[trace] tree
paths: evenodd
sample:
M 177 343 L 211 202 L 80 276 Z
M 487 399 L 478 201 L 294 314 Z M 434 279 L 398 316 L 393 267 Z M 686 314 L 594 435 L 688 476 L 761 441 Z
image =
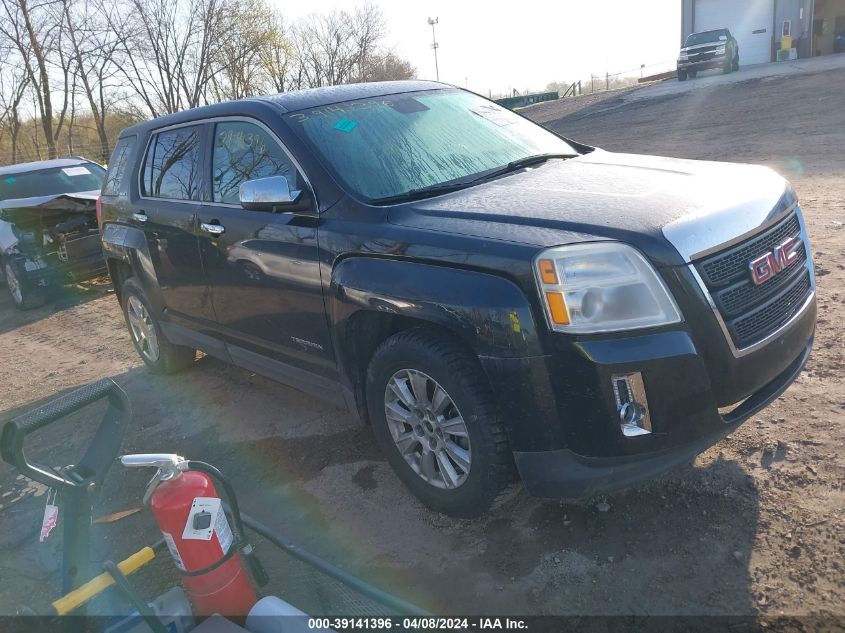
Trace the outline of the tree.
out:
M 21 105 L 29 86 L 29 78 L 22 65 L 18 63 L 16 58 L 12 55 L 11 60 L 7 57 L 0 67 L 0 127 L 9 134 L 11 146 L 11 162 L 16 164 L 18 157 L 18 141 L 22 124 L 20 113 Z
M 371 64 L 378 65 L 384 62 L 384 59 L 380 59 L 376 52 L 379 42 L 383 39 L 386 29 L 383 13 L 379 7 L 368 2 L 356 9 L 351 17 L 352 29 L 351 37 L 354 48 L 355 62 L 358 72 L 357 81 L 371 81 L 366 76 L 369 71 Z
M 290 39 L 288 26 L 279 12 L 271 11 L 268 37 L 260 51 L 259 62 L 268 79 L 269 88 L 278 93 L 288 90 L 291 85 L 291 73 L 295 66 L 295 53 L 294 46 Z
M 63 26 L 67 35 L 64 40 L 69 50 L 68 54 L 75 62 L 75 78 L 81 83 L 84 95 L 93 119 L 100 145 L 99 158 L 103 161 L 109 160 L 110 148 L 106 124 L 109 109 L 115 100 L 112 94 L 118 88 L 112 80 L 116 73 L 115 57 L 119 44 L 116 34 L 109 28 L 108 12 L 115 10 L 111 3 L 91 0 L 63 0 Z
M 225 0 L 125 0 L 123 4 L 109 18 L 110 27 L 117 37 L 121 72 L 128 84 L 153 117 L 197 106 L 209 101 L 210 85 L 220 68 L 215 62 L 214 49 L 227 37 L 226 30 L 229 25 Z
M 51 0 L 30 7 L 29 0 L 0 0 L 0 9 L 5 19 L 0 20 L 0 34 L 19 54 L 29 82 L 33 87 L 49 158 L 56 157 L 56 143 L 64 123 L 69 101 L 69 63 L 61 51 L 61 21 L 56 15 L 57 0 Z M 63 88 L 61 109 L 55 123 L 51 82 L 51 70 L 61 72 L 60 78 Z M 55 54 L 56 60 L 50 60 L 51 54 Z
M 119 129 L 143 118 L 154 117 L 213 102 L 261 94 L 356 82 L 413 78 L 414 67 L 383 45 L 387 29 L 381 8 L 369 2 L 351 8 L 308 16 L 289 24 L 269 0 L 0 0 L 0 147 L 3 159 L 56 157 L 58 147 L 93 153 L 95 158 L 106 160 Z
M 277 36 L 277 14 L 262 0 L 231 0 L 226 9 L 227 19 L 230 24 L 226 37 L 216 47 L 214 63 L 220 70 L 213 74 L 211 84 L 214 100 L 219 101 L 242 98 L 261 93 L 272 84 L 272 77 L 267 71 L 272 69 L 272 65 L 265 62 L 269 53 L 275 50 L 275 40 Z
M 325 14 L 313 14 L 300 21 L 293 30 L 292 49 L 296 70 L 291 75 L 290 85 L 294 88 L 327 86 L 354 82 L 412 78 L 416 71 L 407 61 L 400 58 L 393 52 L 383 50 L 380 45 L 386 31 L 383 14 L 376 5 L 367 3 L 351 12 L 340 10 Z
M 406 60 L 401 58 L 390 51 L 373 53 L 362 71 L 362 81 L 388 81 L 413 79 L 416 75 L 416 69 Z

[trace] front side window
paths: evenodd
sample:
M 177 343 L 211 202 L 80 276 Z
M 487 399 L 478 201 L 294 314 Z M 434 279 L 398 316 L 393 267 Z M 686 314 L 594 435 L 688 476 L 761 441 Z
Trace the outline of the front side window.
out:
M 145 163 L 142 187 L 144 196 L 180 200 L 197 200 L 200 186 L 200 143 L 202 135 L 200 126 L 189 126 L 162 132 L 156 135 L 150 145 Z
M 134 148 L 136 140 L 136 136 L 122 138 L 117 142 L 110 159 L 102 192 L 103 195 L 119 195 L 122 184 L 131 152 Z
M 283 176 L 287 178 L 291 190 L 300 189 L 296 170 L 289 157 L 274 138 L 261 127 L 252 123 L 240 121 L 221 122 L 216 125 L 212 170 L 213 198 L 214 202 L 239 204 L 239 185 L 245 181 L 273 176 Z
M 361 198 L 373 201 L 444 183 L 463 179 L 505 166 L 512 161 L 540 154 L 577 154 L 573 147 L 556 135 L 501 106 L 468 92 L 457 90 L 439 90 L 431 92 L 401 94 L 329 105 L 311 110 L 304 110 L 286 115 L 291 126 L 309 144 L 341 182 Z

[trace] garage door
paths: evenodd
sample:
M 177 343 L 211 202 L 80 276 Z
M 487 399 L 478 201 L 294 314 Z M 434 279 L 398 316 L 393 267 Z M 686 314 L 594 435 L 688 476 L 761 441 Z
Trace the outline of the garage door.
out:
M 696 32 L 727 27 L 738 41 L 741 65 L 766 63 L 771 61 L 771 52 L 773 13 L 773 0 L 695 0 L 695 10 L 694 28 Z

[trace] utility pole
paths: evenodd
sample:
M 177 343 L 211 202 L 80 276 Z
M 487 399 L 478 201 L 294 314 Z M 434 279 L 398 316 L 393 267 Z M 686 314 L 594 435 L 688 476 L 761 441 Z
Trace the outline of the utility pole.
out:
M 432 49 L 434 50 L 434 54 L 436 73 L 436 80 L 439 81 L 439 69 L 437 55 L 437 50 L 439 46 L 436 40 L 435 31 L 435 25 L 439 23 L 439 18 L 435 18 L 433 19 L 429 17 L 428 22 L 432 29 L 432 40 L 433 38 Z

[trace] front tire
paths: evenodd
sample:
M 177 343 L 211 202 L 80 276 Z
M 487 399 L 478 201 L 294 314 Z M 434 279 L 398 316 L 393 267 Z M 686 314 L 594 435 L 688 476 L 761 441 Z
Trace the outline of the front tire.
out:
M 10 258 L 2 260 L 3 278 L 6 289 L 15 307 L 20 310 L 27 310 L 36 308 L 44 304 L 46 300 L 46 295 L 43 290 L 40 290 L 31 286 L 25 276 L 25 271 L 21 261 Z
M 159 374 L 169 374 L 178 372 L 193 364 L 196 356 L 196 349 L 172 344 L 164 336 L 156 313 L 152 308 L 140 284 L 133 278 L 129 278 L 123 284 L 121 294 L 123 312 L 131 338 L 136 350 L 150 371 Z
M 678 81 L 686 81 L 687 77 L 687 73 L 688 72 L 679 70 L 678 69 L 677 74 Z
M 487 511 L 513 479 L 512 456 L 490 387 L 478 361 L 455 340 L 424 328 L 413 328 L 390 337 L 375 351 L 367 372 L 367 402 L 374 433 L 397 476 L 429 508 L 457 517 L 475 517 Z

